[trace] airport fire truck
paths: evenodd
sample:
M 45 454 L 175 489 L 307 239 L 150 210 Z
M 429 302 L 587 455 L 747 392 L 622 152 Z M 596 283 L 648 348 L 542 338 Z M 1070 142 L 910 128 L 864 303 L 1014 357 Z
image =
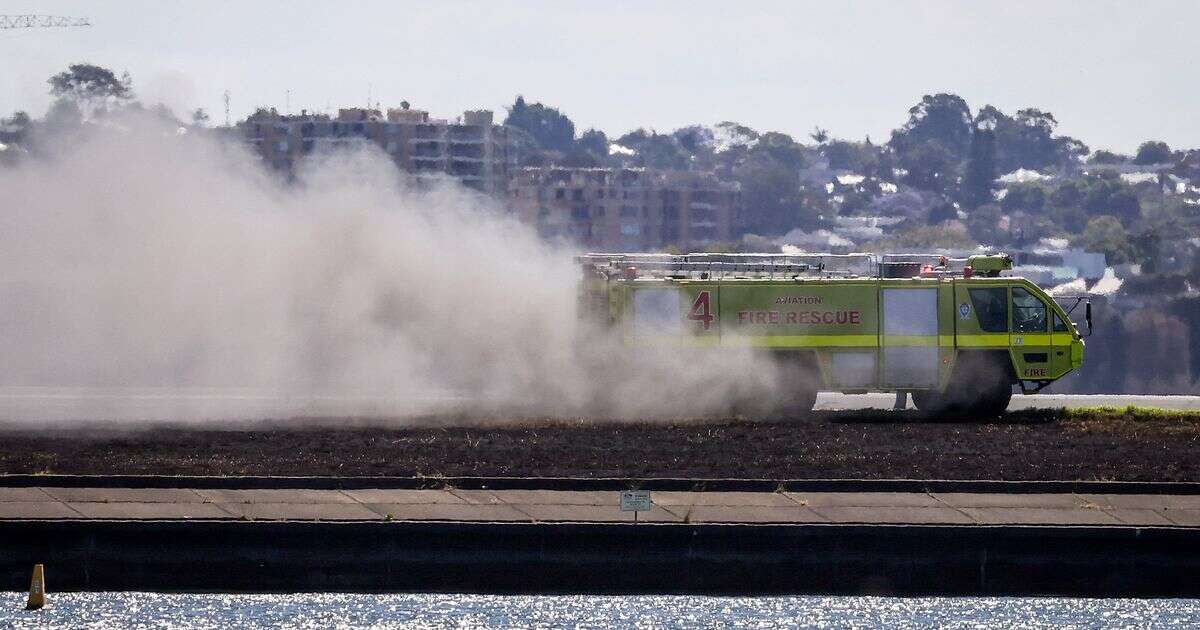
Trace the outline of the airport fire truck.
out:
M 580 287 L 580 315 L 615 329 L 626 346 L 668 348 L 762 348 L 769 352 L 788 376 L 780 394 L 788 411 L 812 410 L 818 389 L 851 393 L 884 392 L 911 393 L 915 406 L 923 411 L 989 416 L 1005 411 L 1015 386 L 1033 394 L 1082 365 L 1084 342 L 1070 315 L 1083 302 L 1087 329 L 1091 331 L 1091 306 L 1086 297 L 1073 297 L 1061 304 L 1029 280 L 1009 275 L 1013 260 L 1004 254 L 952 259 L 937 255 L 817 254 L 589 254 L 578 257 L 584 275 Z

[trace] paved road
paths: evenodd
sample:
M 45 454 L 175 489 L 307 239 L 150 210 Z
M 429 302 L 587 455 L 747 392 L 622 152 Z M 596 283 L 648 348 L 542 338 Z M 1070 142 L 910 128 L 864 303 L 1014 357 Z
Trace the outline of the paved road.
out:
M 389 397 L 372 392 L 302 394 L 247 388 L 112 388 L 0 387 L 0 423 L 109 420 L 154 421 L 255 420 L 265 419 L 351 417 L 399 417 L 450 411 L 467 400 L 454 392 L 426 392 L 419 396 Z
M 218 520 L 548 522 L 619 522 L 632 520 L 632 514 L 618 509 L 618 493 L 611 491 L 362 489 L 352 490 L 270 489 L 191 489 L 15 487 L 0 489 L 0 520 L 27 519 Z M 981 525 L 1058 525 L 1200 527 L 1200 495 L 939 493 L 899 492 L 662 492 L 652 493 L 652 509 L 639 515 L 640 521 L 674 523 L 855 523 Z
M 1200 396 L 1115 395 L 1111 394 L 1099 395 L 1040 394 L 1030 396 L 1014 395 L 1009 410 L 1045 408 L 1073 408 L 1107 406 L 1125 407 L 1130 405 L 1175 410 L 1200 410 Z M 891 394 L 846 395 L 833 393 L 823 393 L 818 397 L 817 410 L 845 410 L 879 408 L 887 409 L 892 407 L 895 397 Z
M 0 387 L 0 422 L 14 423 L 82 420 L 199 421 L 211 419 L 236 420 L 276 419 L 298 417 L 393 417 L 449 411 L 469 399 L 454 392 L 430 392 L 414 397 L 389 397 L 373 393 L 304 394 L 300 395 L 263 390 L 235 388 L 78 388 Z M 1064 395 L 1045 394 L 1033 396 L 1014 396 L 1010 409 L 1136 405 L 1178 410 L 1200 409 L 1200 396 Z M 849 395 L 823 393 L 818 397 L 817 410 L 887 409 L 892 406 L 895 396 L 888 394 Z

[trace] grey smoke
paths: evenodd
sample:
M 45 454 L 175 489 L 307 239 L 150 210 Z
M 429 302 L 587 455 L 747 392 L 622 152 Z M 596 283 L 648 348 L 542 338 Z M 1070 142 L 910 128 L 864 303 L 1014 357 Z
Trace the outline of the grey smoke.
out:
M 449 182 L 426 189 L 414 187 L 374 148 L 338 153 L 307 162 L 296 185 L 285 185 L 235 141 L 178 131 L 148 117 L 119 118 L 54 141 L 49 155 L 0 172 L 0 388 L 88 388 L 87 392 L 210 392 L 213 401 L 234 391 L 267 392 L 293 406 L 257 409 L 253 413 L 419 414 L 435 409 L 424 400 L 451 400 L 474 411 L 546 414 L 677 415 L 722 411 L 734 392 L 764 392 L 775 373 L 748 351 L 711 356 L 658 352 L 629 357 L 609 335 L 581 335 L 575 314 L 577 272 L 570 248 L 541 241 L 531 229 L 506 216 L 495 202 Z M 159 415 L 114 394 L 104 405 L 79 403 L 66 414 L 81 419 Z M 180 420 L 220 416 L 231 407 L 207 406 L 182 394 L 166 414 Z

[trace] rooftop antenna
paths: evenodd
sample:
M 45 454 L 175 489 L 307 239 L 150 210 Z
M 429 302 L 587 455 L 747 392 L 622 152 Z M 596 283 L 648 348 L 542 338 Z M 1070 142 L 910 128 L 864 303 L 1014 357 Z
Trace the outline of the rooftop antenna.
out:
M 290 98 L 291 92 L 290 88 L 285 91 L 285 114 L 290 115 Z
M 223 96 L 224 104 L 225 122 L 225 126 L 227 127 L 231 126 L 230 113 L 230 94 L 229 90 L 225 90 Z

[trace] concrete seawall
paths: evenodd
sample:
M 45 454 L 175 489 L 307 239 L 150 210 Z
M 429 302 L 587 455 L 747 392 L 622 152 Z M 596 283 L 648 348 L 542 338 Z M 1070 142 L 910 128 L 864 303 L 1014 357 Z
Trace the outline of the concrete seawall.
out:
M 853 481 L 762 490 L 766 482 L 726 482 L 726 491 L 655 490 L 653 506 L 636 525 L 617 505 L 617 492 L 584 483 L 571 490 L 571 480 L 509 482 L 507 489 L 426 488 L 398 481 L 383 488 L 329 479 L 306 484 L 326 488 L 288 488 L 289 480 L 208 480 L 204 483 L 124 480 L 131 488 L 76 480 L 55 485 L 32 485 L 38 478 L 0 480 L 0 589 L 24 590 L 32 564 L 45 563 L 51 590 L 282 591 L 440 591 L 614 593 L 823 593 L 1140 596 L 1200 596 L 1200 496 L 1190 487 L 1090 483 L 1049 493 L 1046 486 L 1009 487 L 1013 492 L 985 491 L 998 486 L 960 482 L 904 491 L 865 485 L 852 492 Z M 683 479 L 658 484 L 684 487 Z
M 821 593 L 1133 596 L 1197 596 L 1200 592 L 1200 540 L 1192 530 L 1089 527 L 986 527 L 865 525 L 730 525 L 458 523 L 444 522 L 363 523 L 297 522 L 27 521 L 0 523 L 0 579 L 6 590 L 26 589 L 31 564 L 45 562 L 52 590 L 274 591 L 392 591 L 654 593 Z

